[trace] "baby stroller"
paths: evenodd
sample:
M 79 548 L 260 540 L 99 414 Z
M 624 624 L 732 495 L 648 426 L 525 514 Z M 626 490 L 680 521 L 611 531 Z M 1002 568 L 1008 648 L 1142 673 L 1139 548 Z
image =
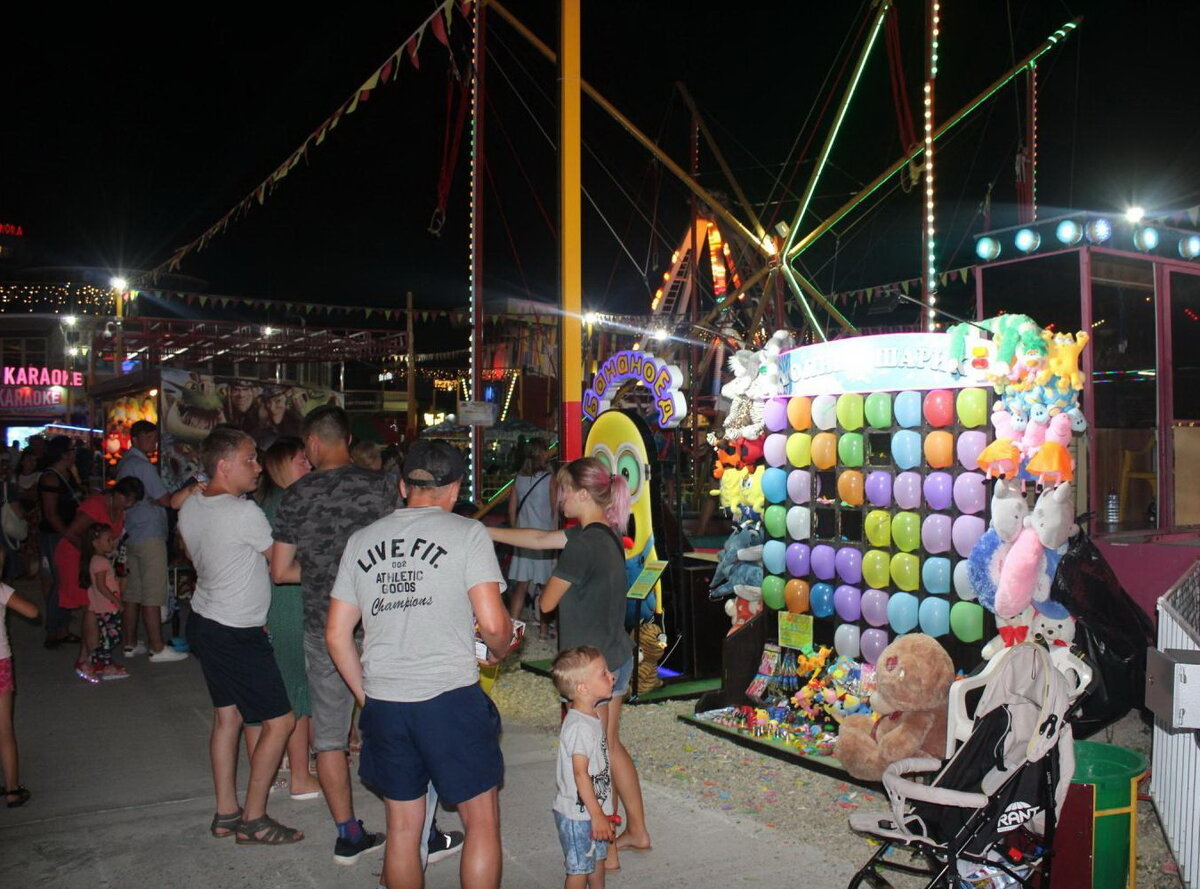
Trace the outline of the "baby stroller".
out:
M 928 889 L 971 889 L 987 887 L 1048 887 L 1056 821 L 1074 772 L 1073 734 L 1066 719 L 1074 689 L 1070 680 L 1055 668 L 1045 647 L 1026 642 L 999 653 L 981 683 L 983 690 L 974 709 L 974 720 L 965 741 L 930 783 L 921 783 L 904 776 L 936 771 L 942 764 L 933 758 L 910 758 L 889 765 L 882 779 L 892 811 L 851 815 L 850 827 L 883 840 L 882 845 L 852 879 L 848 888 L 891 889 L 882 872 L 893 871 L 928 878 Z M 969 693 L 971 679 L 959 681 L 952 690 L 950 737 L 954 737 L 955 698 Z

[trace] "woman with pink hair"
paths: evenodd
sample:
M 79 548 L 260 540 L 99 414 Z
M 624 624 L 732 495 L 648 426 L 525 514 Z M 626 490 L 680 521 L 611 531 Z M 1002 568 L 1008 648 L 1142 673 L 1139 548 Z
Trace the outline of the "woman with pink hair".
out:
M 633 644 L 625 629 L 626 593 L 625 551 L 620 537 L 625 533 L 630 514 L 630 491 L 625 477 L 614 474 L 594 456 L 574 460 L 557 472 L 558 504 L 565 518 L 578 520 L 577 526 L 564 530 L 488 528 L 494 542 L 530 549 L 563 550 L 539 600 L 542 613 L 559 610 L 559 650 L 590 644 L 600 650 L 615 678 L 612 699 L 604 707 L 604 720 L 614 784 L 625 809 L 627 827 L 610 849 L 605 869 L 618 869 L 617 849 L 648 850 L 651 846 L 637 771 L 619 736 L 620 704 L 627 693 L 634 665 Z

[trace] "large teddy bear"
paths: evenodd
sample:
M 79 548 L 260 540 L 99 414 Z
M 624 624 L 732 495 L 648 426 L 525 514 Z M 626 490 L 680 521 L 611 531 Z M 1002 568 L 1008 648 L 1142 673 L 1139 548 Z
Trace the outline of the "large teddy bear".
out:
M 869 699 L 875 716 L 859 715 L 847 717 L 840 727 L 835 754 L 849 774 L 858 780 L 879 781 L 889 763 L 920 755 L 928 755 L 940 760 L 944 756 L 948 693 L 955 674 L 953 663 L 943 647 L 929 635 L 914 633 L 899 637 L 884 649 L 876 663 L 876 690 Z

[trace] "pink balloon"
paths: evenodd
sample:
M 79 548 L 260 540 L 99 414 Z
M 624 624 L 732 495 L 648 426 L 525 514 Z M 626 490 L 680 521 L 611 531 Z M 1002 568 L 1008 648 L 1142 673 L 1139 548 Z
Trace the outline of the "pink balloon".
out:
M 865 662 L 875 664 L 882 653 L 889 643 L 888 635 L 886 631 L 878 629 L 870 629 L 862 632 L 860 638 L 860 650 Z
M 789 499 L 793 502 L 799 504 L 808 503 L 811 497 L 812 485 L 812 478 L 809 470 L 796 469 L 789 473 L 787 481 L 787 490 Z
M 863 618 L 871 625 L 876 627 L 885 626 L 888 622 L 887 605 L 889 597 L 887 593 L 877 589 L 867 589 L 862 595 L 860 606 Z
M 973 430 L 962 432 L 957 439 L 956 448 L 957 456 L 960 463 L 965 469 L 974 470 L 978 468 L 977 458 L 987 444 L 987 439 L 985 433 L 981 431 Z
M 780 432 L 788 429 L 787 410 L 787 398 L 774 398 L 768 400 L 763 406 L 763 421 L 768 431 L 775 432 Z
M 922 527 L 921 537 L 923 546 L 928 553 L 942 553 L 948 551 L 951 545 L 952 523 L 950 516 L 941 514 L 931 514 L 925 518 Z
M 899 473 L 893 484 L 893 496 L 898 506 L 905 510 L 918 509 L 921 503 L 922 487 L 922 480 L 920 474 L 910 471 Z
M 787 461 L 786 450 L 787 435 L 779 433 L 773 433 L 765 438 L 763 449 L 764 458 L 770 467 L 784 467 Z
M 954 418 L 954 396 L 949 390 L 932 390 L 926 395 L 923 408 L 925 418 L 932 427 L 942 427 L 950 425 Z
M 979 513 L 983 510 L 986 503 L 986 489 L 983 475 L 976 472 L 962 473 L 955 479 L 953 495 L 955 504 L 960 511 L 967 514 Z
M 969 557 L 975 544 L 984 532 L 986 526 L 983 518 L 972 515 L 965 515 L 957 518 L 954 522 L 952 537 L 954 547 L 957 553 L 964 558 Z

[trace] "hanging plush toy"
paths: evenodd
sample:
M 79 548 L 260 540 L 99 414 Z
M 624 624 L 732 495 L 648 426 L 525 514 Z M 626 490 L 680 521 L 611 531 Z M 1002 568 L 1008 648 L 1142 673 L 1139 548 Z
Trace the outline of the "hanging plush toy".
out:
M 710 584 L 710 599 L 721 599 L 733 593 L 738 585 L 760 587 L 764 576 L 761 561 L 763 537 L 761 529 L 755 525 L 747 525 L 736 530 L 726 539 Z
M 1026 466 L 1026 471 L 1037 480 L 1039 485 L 1052 486 L 1072 481 L 1074 477 L 1074 462 L 1067 449 L 1072 438 L 1072 418 L 1066 414 L 1059 414 L 1051 419 L 1044 442 L 1037 453 Z
M 1019 482 L 1001 479 L 996 482 L 991 502 L 991 524 L 973 547 L 968 560 L 968 577 L 981 605 L 990 611 L 995 611 L 995 601 L 1001 566 L 1007 557 L 1013 543 L 1024 527 L 1029 510 Z
M 1052 581 L 1068 541 L 1079 530 L 1074 521 L 1073 491 L 1070 483 L 1063 483 L 1055 488 L 1044 490 L 1001 566 L 994 608 L 997 617 L 1008 618 L 1014 617 L 1030 605 L 1048 601 Z
M 979 468 L 989 477 L 1012 478 L 1018 473 L 1020 465 L 1020 452 L 1015 442 L 1015 432 L 1012 413 L 1004 408 L 998 401 L 992 410 L 991 423 L 995 430 L 995 439 L 979 454 L 977 461 Z

